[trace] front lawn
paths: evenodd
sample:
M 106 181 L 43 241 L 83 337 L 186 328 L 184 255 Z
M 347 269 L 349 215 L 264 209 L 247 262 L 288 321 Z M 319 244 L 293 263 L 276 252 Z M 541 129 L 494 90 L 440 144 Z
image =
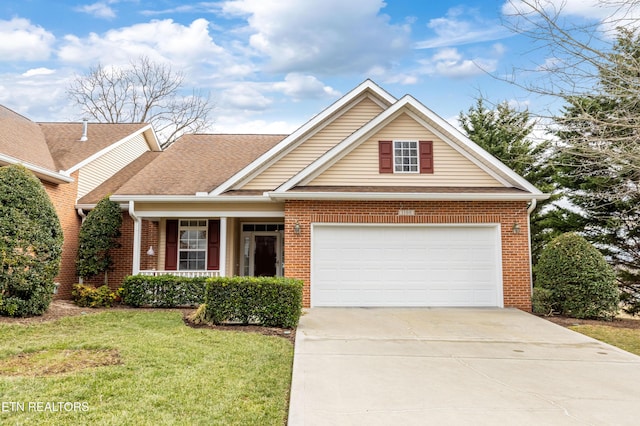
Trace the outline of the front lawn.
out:
M 292 343 L 286 339 L 256 334 L 190 328 L 184 325 L 180 312 L 156 311 L 112 310 L 97 314 L 63 318 L 54 322 L 27 325 L 13 324 L 0 324 L 0 424 L 28 424 L 51 425 L 86 424 L 117 425 L 126 424 L 261 425 L 282 425 L 286 420 L 293 351 Z
M 627 328 L 613 327 L 605 325 L 576 325 L 569 327 L 570 329 L 580 333 L 617 347 L 640 356 L 640 329 L 636 328 Z

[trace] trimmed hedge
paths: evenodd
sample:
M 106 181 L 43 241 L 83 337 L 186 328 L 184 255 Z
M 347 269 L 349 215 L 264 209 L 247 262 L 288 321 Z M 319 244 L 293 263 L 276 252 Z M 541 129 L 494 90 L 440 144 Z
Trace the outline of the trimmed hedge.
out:
M 302 297 L 303 283 L 299 280 L 271 277 L 217 277 L 208 279 L 206 283 L 205 301 L 206 309 L 205 318 L 215 324 L 230 322 L 239 322 L 243 324 L 254 324 L 272 327 L 293 328 L 297 326 L 302 310 Z
M 119 295 L 124 304 L 136 307 L 161 307 L 166 308 L 188 306 L 195 306 L 203 303 L 204 299 L 206 277 L 196 277 L 192 278 L 169 275 L 151 276 L 136 275 L 126 277 L 119 291 Z
M 104 285 L 97 288 L 93 286 L 84 284 L 77 284 L 73 286 L 72 299 L 77 306 L 84 307 L 98 308 L 101 307 L 112 307 L 117 295 L 112 292 L 108 286 Z

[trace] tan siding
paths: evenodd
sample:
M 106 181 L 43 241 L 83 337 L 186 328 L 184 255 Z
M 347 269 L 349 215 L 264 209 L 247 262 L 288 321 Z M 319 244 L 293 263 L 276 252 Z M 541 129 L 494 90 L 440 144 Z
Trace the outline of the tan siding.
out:
M 149 149 L 144 136 L 140 134 L 91 162 L 80 169 L 78 181 L 78 199 L 87 194 L 124 167 L 137 158 Z
M 241 188 L 246 189 L 274 189 L 290 178 L 338 143 L 383 111 L 380 106 L 367 97 L 360 102 L 292 151 Z
M 351 186 L 458 186 L 499 187 L 503 185 L 437 137 L 427 129 L 406 114 L 402 114 L 397 118 L 320 175 L 311 181 L 308 185 Z M 378 163 L 378 140 L 398 140 L 400 139 L 411 140 L 432 140 L 434 145 L 434 174 L 380 174 Z
M 283 213 L 285 204 L 272 202 L 240 203 L 150 203 L 136 202 L 135 209 L 137 214 L 144 217 L 145 213 L 156 212 L 170 212 L 176 215 L 175 217 L 180 217 L 180 212 L 202 212 L 202 218 L 207 218 L 211 216 L 210 212 L 225 212 L 232 216 L 234 212 L 245 212 L 249 211 L 256 212 L 263 212 L 268 215 L 270 213 Z

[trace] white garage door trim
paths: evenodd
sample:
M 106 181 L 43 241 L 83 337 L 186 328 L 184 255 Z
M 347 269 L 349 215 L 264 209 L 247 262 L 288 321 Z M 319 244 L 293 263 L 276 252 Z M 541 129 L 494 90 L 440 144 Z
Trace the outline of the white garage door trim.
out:
M 499 223 L 465 224 L 367 224 L 345 223 L 311 223 L 311 306 L 484 306 L 503 307 L 502 257 L 501 248 L 501 232 Z M 457 294 L 435 287 L 429 282 L 425 288 L 417 287 L 413 284 L 406 284 L 409 288 L 398 291 L 390 287 L 386 289 L 388 293 L 384 294 L 386 282 L 393 283 L 393 279 L 379 279 L 377 293 L 382 297 L 376 298 L 373 291 L 368 287 L 364 293 L 360 288 L 351 288 L 351 297 L 345 292 L 335 300 L 327 302 L 331 297 L 327 296 L 329 290 L 323 288 L 323 282 L 334 282 L 326 275 L 332 271 L 319 269 L 318 256 L 332 256 L 319 244 L 325 244 L 331 230 L 339 231 L 343 227 L 346 234 L 363 229 L 362 238 L 382 239 L 379 232 L 372 233 L 367 231 L 373 229 L 377 231 L 393 233 L 395 229 L 411 231 L 403 237 L 421 234 L 426 237 L 430 230 L 435 230 L 428 239 L 420 239 L 426 242 L 425 247 L 442 258 L 437 261 L 437 256 L 433 256 L 433 268 L 439 270 L 442 277 L 443 256 L 448 255 L 435 244 L 439 241 L 455 242 L 455 230 L 466 231 L 464 235 L 468 236 L 473 229 L 477 230 L 476 235 L 479 239 L 479 248 L 486 243 L 493 256 L 487 256 L 478 264 L 478 270 L 460 271 L 460 282 L 454 282 L 454 277 L 448 277 L 455 286 L 460 285 Z M 417 256 L 420 260 L 413 263 L 420 268 L 426 268 L 423 253 L 416 250 L 408 252 L 408 256 Z M 450 246 L 452 256 L 456 256 L 456 247 L 468 249 L 466 238 L 463 244 Z M 360 286 L 358 278 L 354 278 L 348 285 Z M 464 288 L 466 281 L 472 282 L 471 288 Z M 359 296 L 367 294 L 368 300 L 360 300 Z M 418 274 L 421 272 L 408 272 L 405 267 L 402 273 Z M 362 274 L 369 271 L 365 269 L 353 273 Z M 450 275 L 455 275 L 456 271 L 449 268 Z M 395 282 L 405 283 L 411 280 L 400 280 Z M 434 246 L 428 247 L 432 237 Z M 468 279 L 469 274 L 473 274 L 473 280 Z M 382 268 L 380 276 L 388 268 Z M 451 230 L 452 233 L 437 232 Z M 373 257 L 379 255 L 373 250 Z M 361 245 L 355 244 L 357 250 Z M 387 275 L 394 276 L 392 271 Z M 450 293 L 451 299 L 446 298 Z M 375 278 L 366 281 L 372 282 Z

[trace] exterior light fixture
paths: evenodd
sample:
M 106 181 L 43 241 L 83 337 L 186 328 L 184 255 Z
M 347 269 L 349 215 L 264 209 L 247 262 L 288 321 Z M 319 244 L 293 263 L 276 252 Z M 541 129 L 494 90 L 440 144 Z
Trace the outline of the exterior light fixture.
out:
M 301 226 L 299 222 L 296 222 L 293 227 L 293 230 L 296 235 L 300 235 L 301 231 Z
M 155 253 L 152 246 L 151 245 L 146 253 L 148 256 L 154 256 Z
M 512 229 L 513 233 L 518 234 L 520 231 L 520 224 L 519 224 L 516 222 L 513 223 Z

